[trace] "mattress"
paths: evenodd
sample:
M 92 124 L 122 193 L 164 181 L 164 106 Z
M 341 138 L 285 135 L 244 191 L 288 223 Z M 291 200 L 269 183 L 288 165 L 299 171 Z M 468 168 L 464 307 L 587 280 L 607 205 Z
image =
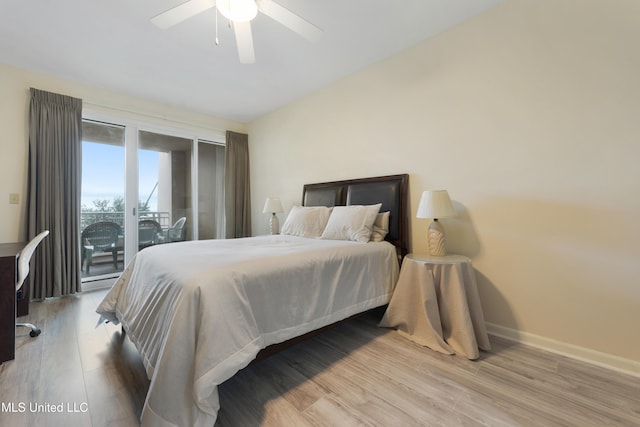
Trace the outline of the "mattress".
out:
M 398 265 L 395 247 L 388 242 L 364 243 L 285 236 L 262 236 L 249 238 L 184 242 L 149 247 L 137 254 L 96 310 L 105 318 L 122 325 L 139 352 L 151 382 L 141 418 L 142 426 L 213 426 L 219 409 L 218 386 L 252 361 L 260 350 L 271 344 L 279 343 L 375 307 L 388 303 L 398 277 Z

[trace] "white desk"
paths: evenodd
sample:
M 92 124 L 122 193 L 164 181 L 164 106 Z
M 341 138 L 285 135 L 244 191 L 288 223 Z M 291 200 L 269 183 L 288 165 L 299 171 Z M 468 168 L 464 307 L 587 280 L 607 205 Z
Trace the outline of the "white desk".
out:
M 426 255 L 410 254 L 405 257 L 402 265 L 399 279 L 380 326 L 394 328 L 402 335 L 422 345 L 446 354 L 461 354 L 470 359 L 478 359 L 480 350 L 491 350 L 478 293 L 474 270 L 469 258 L 457 255 L 434 257 Z

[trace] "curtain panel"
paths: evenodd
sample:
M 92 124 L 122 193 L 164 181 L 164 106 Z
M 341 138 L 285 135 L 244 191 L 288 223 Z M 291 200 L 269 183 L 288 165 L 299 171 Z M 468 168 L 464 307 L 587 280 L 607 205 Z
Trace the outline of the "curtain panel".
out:
M 227 131 L 226 136 L 225 179 L 225 210 L 226 238 L 250 237 L 251 233 L 250 192 L 248 135 Z
M 71 294 L 81 291 L 80 260 L 79 240 L 80 232 L 81 153 L 82 143 L 82 100 L 66 96 L 30 88 L 29 134 L 28 195 L 27 208 L 28 220 L 27 231 L 29 240 L 45 229 L 50 231 L 49 238 L 44 240 L 34 255 L 30 278 L 30 291 L 32 300 Z

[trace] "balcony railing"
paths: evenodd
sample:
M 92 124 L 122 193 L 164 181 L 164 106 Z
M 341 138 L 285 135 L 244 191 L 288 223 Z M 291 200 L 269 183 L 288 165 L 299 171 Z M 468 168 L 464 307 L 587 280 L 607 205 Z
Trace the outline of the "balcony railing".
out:
M 81 231 L 90 224 L 98 222 L 107 221 L 116 223 L 124 228 L 124 212 L 81 212 Z M 139 220 L 146 219 L 156 220 L 161 226 L 164 229 L 171 227 L 170 216 L 169 212 L 164 212 L 155 211 L 151 212 L 139 212 Z

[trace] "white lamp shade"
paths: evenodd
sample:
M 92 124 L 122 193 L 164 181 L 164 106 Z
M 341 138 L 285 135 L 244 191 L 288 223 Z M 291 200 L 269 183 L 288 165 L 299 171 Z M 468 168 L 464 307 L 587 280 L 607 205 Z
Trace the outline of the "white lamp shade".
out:
M 449 196 L 447 190 L 432 190 L 430 191 L 424 191 L 422 195 L 416 216 L 418 218 L 430 218 L 435 219 L 453 216 L 455 211 Z
M 216 7 L 221 14 L 232 22 L 245 22 L 250 21 L 256 17 L 258 11 L 256 2 L 253 0 L 216 0 Z
M 283 209 L 282 204 L 279 198 L 274 197 L 271 197 L 267 198 L 263 209 L 263 213 L 279 213 L 283 212 Z

